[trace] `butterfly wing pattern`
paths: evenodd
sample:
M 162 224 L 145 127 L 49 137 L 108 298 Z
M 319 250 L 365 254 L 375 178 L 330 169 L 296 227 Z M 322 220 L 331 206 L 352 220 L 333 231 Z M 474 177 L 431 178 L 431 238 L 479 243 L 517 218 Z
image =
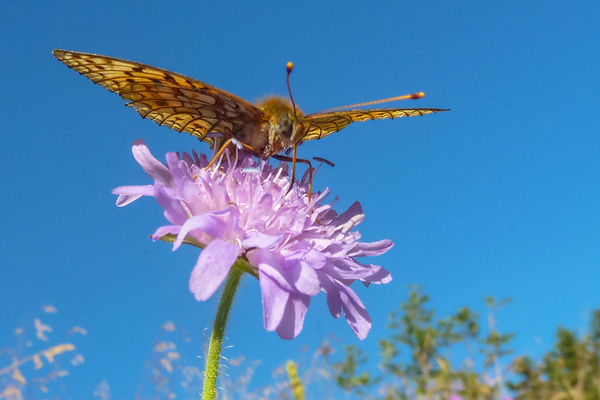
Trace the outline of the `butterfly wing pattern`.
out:
M 186 132 L 202 140 L 212 144 L 212 138 L 206 135 L 211 132 L 223 132 L 224 128 L 234 132 L 242 130 L 247 124 L 257 124 L 263 117 L 263 111 L 253 104 L 237 96 L 203 82 L 169 71 L 135 62 L 99 55 L 58 50 L 52 51 L 56 58 L 77 72 L 129 101 L 128 106 L 135 109 L 143 118 L 147 118 L 180 132 Z
M 348 126 L 350 123 L 359 121 L 362 122 L 370 120 L 383 119 L 389 118 L 392 119 L 404 117 L 421 116 L 442 111 L 446 111 L 445 109 L 425 108 L 403 109 L 398 109 L 390 108 L 388 109 L 352 110 L 309 114 L 306 118 L 310 123 L 309 128 L 304 138 L 304 141 L 320 139 L 333 133 L 338 132 Z
M 342 130 L 353 122 L 379 119 L 418 116 L 444 111 L 445 109 L 428 108 L 351 110 L 314 113 L 306 116 L 299 110 L 295 112 L 291 102 L 276 95 L 254 104 L 224 90 L 177 73 L 135 62 L 100 55 L 60 50 L 53 50 L 53 56 L 77 72 L 129 101 L 126 105 L 134 109 L 143 117 L 180 132 L 186 132 L 212 145 L 216 139 L 219 148 L 227 137 L 235 137 L 265 159 L 290 147 L 294 148 L 303 141 L 316 140 Z M 228 135 L 208 135 L 212 132 Z

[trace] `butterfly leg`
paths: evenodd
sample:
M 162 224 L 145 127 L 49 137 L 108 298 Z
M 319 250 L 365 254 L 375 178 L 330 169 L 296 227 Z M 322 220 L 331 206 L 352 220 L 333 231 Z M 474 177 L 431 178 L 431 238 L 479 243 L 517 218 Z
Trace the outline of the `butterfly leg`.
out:
M 215 162 L 222 154 L 227 146 L 231 143 L 232 138 L 230 138 L 226 140 L 226 141 L 213 156 L 210 161 L 205 168 L 206 170 L 212 167 L 212 166 Z
M 234 137 L 232 132 L 229 129 L 225 128 L 225 132 L 228 137 L 228 139 L 221 145 L 219 149 L 212 158 L 211 160 L 205 168 L 205 169 L 209 169 L 222 154 L 229 144 L 231 144 Z M 244 143 L 237 140 L 237 143 L 240 143 L 243 148 L 252 153 L 256 154 L 258 152 L 254 148 Z

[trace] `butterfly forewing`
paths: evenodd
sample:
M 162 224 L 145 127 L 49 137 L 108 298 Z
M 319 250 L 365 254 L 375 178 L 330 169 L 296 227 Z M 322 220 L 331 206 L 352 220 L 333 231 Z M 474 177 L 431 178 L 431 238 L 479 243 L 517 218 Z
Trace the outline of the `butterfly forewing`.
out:
M 345 128 L 351 123 L 355 122 L 389 118 L 392 119 L 404 117 L 421 116 L 428 114 L 444 111 L 446 109 L 422 108 L 417 108 L 413 109 L 380 109 L 339 111 L 310 114 L 306 118 L 310 125 L 306 134 L 303 139 L 304 141 L 315 140 L 339 131 Z
M 222 132 L 226 130 L 233 132 L 243 131 L 248 124 L 259 124 L 263 117 L 263 111 L 251 103 L 230 93 L 200 81 L 169 71 L 135 62 L 93 54 L 56 50 L 52 53 L 58 59 L 74 70 L 109 90 L 118 94 L 124 99 L 130 101 L 127 105 L 137 110 L 142 117 L 150 119 L 159 124 L 181 132 L 186 132 L 212 144 L 212 138 L 205 136 L 210 132 Z

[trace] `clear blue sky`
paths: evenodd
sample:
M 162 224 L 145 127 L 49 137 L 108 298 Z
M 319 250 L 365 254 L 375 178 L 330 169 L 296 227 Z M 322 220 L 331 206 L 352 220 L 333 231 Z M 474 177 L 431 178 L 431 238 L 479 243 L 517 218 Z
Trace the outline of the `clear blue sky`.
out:
M 0 347 L 12 343 L 12 329 L 37 314 L 41 304 L 55 304 L 62 320 L 78 324 L 90 331 L 81 348 L 87 363 L 73 370 L 69 385 L 79 393 L 90 393 L 99 381 L 106 378 L 117 398 L 132 398 L 160 325 L 168 320 L 197 333 L 211 324 L 216 302 L 197 303 L 186 286 L 198 253 L 190 248 L 172 253 L 169 244 L 151 242 L 146 236 L 164 223 L 161 211 L 151 198 L 117 210 L 111 189 L 121 185 L 150 183 L 130 154 L 132 141 L 142 137 L 160 160 L 167 151 L 208 151 L 206 144 L 139 118 L 120 98 L 71 71 L 52 57 L 52 48 L 91 52 L 129 59 L 180 72 L 252 100 L 271 93 L 285 94 L 285 61 L 295 61 L 292 83 L 296 102 L 307 112 L 418 91 L 427 92 L 425 99 L 396 106 L 452 108 L 449 113 L 418 118 L 354 124 L 342 132 L 299 148 L 302 157 L 323 156 L 336 163 L 335 169 L 324 168 L 314 182 L 317 188 L 329 187 L 340 199 L 338 211 L 359 199 L 367 217 L 359 227 L 365 241 L 391 238 L 397 246 L 376 261 L 392 272 L 394 279 L 388 286 L 358 290 L 375 323 L 363 347 L 373 350 L 384 331 L 386 315 L 406 296 L 406 284 L 421 283 L 442 315 L 467 305 L 482 311 L 481 299 L 488 295 L 515 299 L 500 315 L 499 329 L 517 332 L 516 352 L 538 355 L 550 346 L 557 325 L 584 328 L 589 310 L 600 307 L 600 29 L 600 2 L 569 3 L 554 1 L 503 2 L 457 1 L 322 2 L 191 2 L 183 6 L 162 2 L 3 2 L 0 6 L 1 135 L 0 162 L 2 177 L 0 252 Z M 302 335 L 289 343 L 263 330 L 258 283 L 248 277 L 232 316 L 227 357 L 261 358 L 263 375 L 306 345 L 314 346 L 331 331 L 348 343 L 358 342 L 344 321 L 330 318 L 322 295 L 311 304 Z

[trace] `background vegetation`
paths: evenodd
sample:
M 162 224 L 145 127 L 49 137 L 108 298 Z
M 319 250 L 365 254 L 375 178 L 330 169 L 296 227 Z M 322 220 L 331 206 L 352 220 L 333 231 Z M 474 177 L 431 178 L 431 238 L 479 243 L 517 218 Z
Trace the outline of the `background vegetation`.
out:
M 448 316 L 440 317 L 429 306 L 429 297 L 418 287 L 412 287 L 408 296 L 389 316 L 386 336 L 379 339 L 379 354 L 366 354 L 358 345 L 345 345 L 333 337 L 314 350 L 304 349 L 301 355 L 272 372 L 267 384 L 260 384 L 265 378 L 258 379 L 260 360 L 223 359 L 220 397 L 224 399 L 324 399 L 333 398 L 376 399 L 523 400 L 600 400 L 600 309 L 591 313 L 588 328 L 582 333 L 561 326 L 557 327 L 555 344 L 538 360 L 512 353 L 511 341 L 516 334 L 498 331 L 496 322 L 502 308 L 510 303 L 509 299 L 497 300 L 490 296 L 484 300 L 489 312 L 482 316 L 465 307 Z M 65 399 L 80 398 L 69 390 L 69 369 L 85 368 L 83 355 L 79 353 L 77 347 L 87 333 L 83 327 L 75 326 L 63 332 L 56 332 L 46 321 L 56 319 L 57 310 L 51 306 L 43 306 L 43 316 L 14 330 L 15 342 L 0 349 L 0 399 L 12 400 L 31 399 Z M 172 321 L 161 326 L 143 371 L 135 399 L 198 399 L 201 388 L 203 362 L 198 356 L 199 340 L 184 330 L 178 329 Z M 104 400 L 121 397 L 110 392 L 110 382 L 100 381 L 86 396 Z

